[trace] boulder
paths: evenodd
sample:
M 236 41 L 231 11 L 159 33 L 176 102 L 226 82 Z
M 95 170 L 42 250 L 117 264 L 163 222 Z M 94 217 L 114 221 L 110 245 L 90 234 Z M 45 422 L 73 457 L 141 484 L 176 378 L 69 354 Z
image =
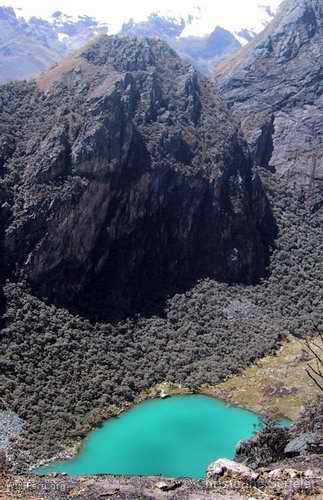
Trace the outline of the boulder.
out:
M 178 481 L 160 481 L 154 486 L 159 490 L 167 492 L 168 491 L 172 491 L 182 486 L 182 483 Z
M 268 475 L 270 479 L 275 480 L 283 480 L 294 479 L 304 477 L 304 472 L 289 468 L 285 469 L 281 468 L 277 469 L 275 469 L 271 471 Z
M 207 477 L 208 480 L 216 480 L 224 476 L 239 480 L 250 482 L 258 480 L 259 474 L 255 472 L 244 464 L 240 464 L 230 460 L 226 459 L 220 459 L 208 466 Z
M 317 452 L 322 451 L 323 445 L 322 441 L 318 435 L 314 433 L 308 433 L 310 432 L 299 435 L 295 438 L 287 443 L 284 451 L 287 456 L 295 456 L 303 454 L 310 451 L 315 451 Z

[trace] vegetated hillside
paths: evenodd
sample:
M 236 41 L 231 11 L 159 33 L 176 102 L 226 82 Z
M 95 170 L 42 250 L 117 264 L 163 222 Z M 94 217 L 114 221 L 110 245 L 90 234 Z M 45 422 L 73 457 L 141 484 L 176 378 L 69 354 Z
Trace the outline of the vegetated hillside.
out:
M 4 231 L 5 223 L 4 216 L 4 212 L 0 207 L 0 331 L 3 325 L 3 315 L 5 312 L 5 299 L 3 289 L 5 279 L 4 258 Z M 0 204 L 1 202 L 1 192 L 0 194 Z
M 50 21 L 34 17 L 27 21 L 17 15 L 12 7 L 0 7 L 0 82 L 3 83 L 12 80 L 20 80 L 27 79 L 38 74 L 52 66 L 70 52 L 79 48 L 97 35 L 108 32 L 107 25 L 99 23 L 93 18 L 86 16 L 82 16 L 74 20 L 64 15 L 60 12 L 56 12 Z
M 276 229 L 274 220 L 259 177 L 252 169 L 246 144 L 210 82 L 183 63 L 173 50 L 160 40 L 102 37 L 74 58 L 65 60 L 38 81 L 38 87 L 33 83 L 8 84 L 0 89 L 2 139 L 4 144 L 2 162 L 5 176 L 2 185 L 7 194 L 6 254 L 9 268 L 17 276 L 25 276 L 35 293 L 52 301 L 96 318 L 120 318 L 134 312 L 153 310 L 171 291 L 188 288 L 195 279 L 209 277 L 228 282 L 255 283 L 264 275 Z
M 284 179 L 267 169 L 252 170 L 243 140 L 209 82 L 181 63 L 173 51 L 161 42 L 104 38 L 75 59 L 67 60 L 38 83 L 8 85 L 1 88 L 2 107 L 1 152 L 4 178 L 0 187 L 5 194 L 7 271 L 12 281 L 5 286 L 7 300 L 6 327 L 0 333 L 0 374 L 1 402 L 25 420 L 25 432 L 7 453 L 22 466 L 61 450 L 115 410 L 114 406 L 134 401 L 142 391 L 165 379 L 197 388 L 202 384 L 214 384 L 274 349 L 287 333 L 303 336 L 322 321 L 323 240 L 320 212 L 309 210 L 306 200 Z M 103 317 L 114 312 L 146 310 L 155 285 L 164 294 L 182 282 L 184 293 L 172 293 L 158 314 L 148 316 L 133 314 L 124 320 L 109 322 Z M 266 266 L 266 253 L 277 226 L 278 233 L 266 275 L 257 282 Z M 70 312 L 53 304 L 54 300 L 70 304 Z M 244 278 L 245 284 L 233 284 L 233 280 Z M 105 254 L 113 242 L 114 251 Z M 268 208 L 267 195 L 275 216 Z M 176 276 L 175 282 L 169 282 L 169 276 Z M 125 298 L 132 297 L 131 308 Z
M 215 76 L 221 93 L 242 125 L 242 129 L 250 145 L 256 164 L 269 168 L 288 179 L 290 185 L 305 191 L 308 201 L 315 210 L 322 205 L 323 162 L 323 103 L 322 99 L 323 63 L 323 0 L 285 0 L 277 16 L 264 32 L 240 52 L 215 68 Z
M 113 411 L 113 406 L 134 401 L 140 392 L 164 380 L 185 384 L 195 388 L 204 383 L 214 384 L 277 347 L 287 332 L 300 336 L 311 331 L 313 325 L 322 323 L 323 255 L 322 229 L 318 215 L 309 213 L 303 202 L 271 173 L 263 171 L 262 175 L 271 197 L 279 227 L 279 235 L 271 263 L 271 276 L 258 285 L 245 287 L 222 284 L 209 279 L 200 281 L 189 291 L 170 298 L 165 308 L 163 316 L 147 318 L 139 317 L 116 323 L 92 323 L 33 297 L 22 285 L 7 284 L 6 289 L 8 304 L 6 321 L 8 326 L 1 332 L 0 355 L 0 383 L 3 399 L 11 409 L 26 421 L 25 433 L 9 454 L 24 465 L 46 456 L 51 456 L 72 441 L 82 436 L 94 425 Z

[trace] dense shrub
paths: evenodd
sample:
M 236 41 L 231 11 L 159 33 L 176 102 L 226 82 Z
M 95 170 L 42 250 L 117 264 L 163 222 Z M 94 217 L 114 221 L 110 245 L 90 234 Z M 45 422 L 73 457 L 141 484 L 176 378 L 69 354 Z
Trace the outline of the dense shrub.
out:
M 167 379 L 196 388 L 203 383 L 215 384 L 267 353 L 274 350 L 288 333 L 301 336 L 308 332 L 313 322 L 320 323 L 322 316 L 322 235 L 319 214 L 309 213 L 303 203 L 270 173 L 262 172 L 275 212 L 279 228 L 279 235 L 271 261 L 269 278 L 260 284 L 252 287 L 231 286 L 206 279 L 198 283 L 189 291 L 169 298 L 161 317 L 142 318 L 138 317 L 117 323 L 93 323 L 33 297 L 22 283 L 8 283 L 5 288 L 7 300 L 6 327 L 0 334 L 0 383 L 2 399 L 26 422 L 25 433 L 16 445 L 23 463 L 54 454 L 66 443 L 84 435 L 91 427 L 106 417 L 113 406 L 133 401 L 141 391 Z
M 284 458 L 284 451 L 289 439 L 289 431 L 285 428 L 276 427 L 273 423 L 267 422 L 262 430 L 249 440 L 243 442 L 238 445 L 235 459 L 240 462 L 242 462 L 254 469 L 267 466 L 272 463 L 280 460 Z

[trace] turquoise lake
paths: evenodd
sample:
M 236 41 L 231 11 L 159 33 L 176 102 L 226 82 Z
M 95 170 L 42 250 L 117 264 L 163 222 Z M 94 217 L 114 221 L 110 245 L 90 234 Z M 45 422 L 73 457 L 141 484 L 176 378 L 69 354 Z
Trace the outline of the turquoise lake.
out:
M 229 406 L 212 398 L 199 395 L 189 395 L 149 401 L 142 404 L 116 418 L 110 419 L 102 426 L 88 435 L 83 444 L 80 454 L 73 460 L 53 464 L 38 470 L 37 474 L 46 474 L 55 472 L 66 473 L 73 476 L 103 474 L 126 475 L 161 475 L 171 477 L 190 477 L 196 479 L 204 478 L 209 464 L 219 458 L 234 458 L 235 447 L 239 440 L 248 438 L 259 428 L 260 420 L 256 414 L 239 408 Z

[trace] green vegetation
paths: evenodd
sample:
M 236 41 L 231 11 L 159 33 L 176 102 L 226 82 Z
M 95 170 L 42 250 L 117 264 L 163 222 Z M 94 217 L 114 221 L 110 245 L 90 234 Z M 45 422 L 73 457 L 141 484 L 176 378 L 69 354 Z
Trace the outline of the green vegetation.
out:
M 214 385 L 267 353 L 274 351 L 286 334 L 293 334 L 300 337 L 309 331 L 313 322 L 317 324 L 322 316 L 322 232 L 318 213 L 309 213 L 304 204 L 268 173 L 261 172 L 272 200 L 279 228 L 279 237 L 272 258 L 269 278 L 255 287 L 230 286 L 206 279 L 187 292 L 168 299 L 163 316 L 147 318 L 136 317 L 119 323 L 93 323 L 33 297 L 22 283 L 8 283 L 5 288 L 8 303 L 5 328 L 0 332 L 0 383 L 3 399 L 10 408 L 26 421 L 25 433 L 12 448 L 12 453 L 23 464 L 58 453 L 65 447 L 81 438 L 101 421 L 114 414 L 117 407 L 136 401 L 144 391 L 165 380 L 193 388 L 206 384 Z

